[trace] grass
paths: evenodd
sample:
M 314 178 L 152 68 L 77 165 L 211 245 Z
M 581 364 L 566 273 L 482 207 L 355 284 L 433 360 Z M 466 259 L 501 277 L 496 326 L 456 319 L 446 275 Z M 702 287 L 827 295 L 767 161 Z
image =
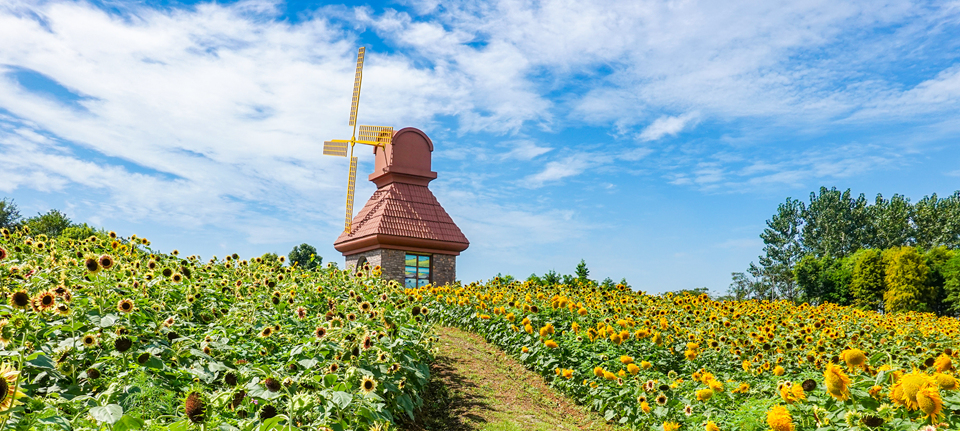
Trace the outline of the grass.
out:
M 408 431 L 467 430 L 484 431 L 619 430 L 624 429 L 607 423 L 597 415 L 574 403 L 547 385 L 540 376 L 527 370 L 518 362 L 476 335 L 453 328 L 440 328 L 437 332 L 440 340 L 435 344 L 439 351 L 431 370 L 431 380 L 426 389 L 424 406 L 416 422 L 402 424 L 401 429 Z

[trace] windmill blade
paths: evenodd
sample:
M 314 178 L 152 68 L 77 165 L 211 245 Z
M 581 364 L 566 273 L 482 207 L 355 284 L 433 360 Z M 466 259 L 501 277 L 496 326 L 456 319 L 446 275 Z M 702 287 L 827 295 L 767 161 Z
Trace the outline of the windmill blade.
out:
M 361 125 L 359 128 L 359 140 L 377 143 L 375 144 L 383 146 L 392 144 L 393 128 L 388 126 L 375 126 Z
M 346 142 L 342 142 L 324 141 L 323 154 L 326 155 L 342 157 L 346 157 L 347 155 L 348 144 Z
M 357 115 L 360 95 L 362 76 L 362 71 L 364 59 L 365 49 L 364 47 L 359 47 L 358 56 L 353 91 L 349 125 L 355 127 Z
M 353 208 L 355 189 L 358 157 L 351 157 L 348 181 L 348 185 L 346 207 L 345 227 L 344 231 L 347 233 L 351 233 L 351 229 L 353 214 Z

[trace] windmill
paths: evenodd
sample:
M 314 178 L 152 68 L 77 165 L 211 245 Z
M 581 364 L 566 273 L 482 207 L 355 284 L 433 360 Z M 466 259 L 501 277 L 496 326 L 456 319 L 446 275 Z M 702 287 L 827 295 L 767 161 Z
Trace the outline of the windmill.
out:
M 384 148 L 392 143 L 393 128 L 385 126 L 373 126 L 359 125 L 359 136 L 357 135 L 357 118 L 362 80 L 362 72 L 364 60 L 365 48 L 360 46 L 358 53 L 350 114 L 349 125 L 353 127 L 353 134 L 349 140 L 332 140 L 324 142 L 323 154 L 332 156 L 347 157 L 349 145 L 350 161 L 347 184 L 346 211 L 344 233 L 350 233 L 353 216 L 353 208 L 358 158 L 352 155 L 356 144 L 361 144 Z

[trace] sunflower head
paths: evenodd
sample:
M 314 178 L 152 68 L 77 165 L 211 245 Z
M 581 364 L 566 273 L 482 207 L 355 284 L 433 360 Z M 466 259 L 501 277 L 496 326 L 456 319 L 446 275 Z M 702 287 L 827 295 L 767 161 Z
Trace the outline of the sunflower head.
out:
M 377 386 L 377 382 L 369 377 L 364 377 L 361 384 L 362 389 L 365 393 L 369 393 L 375 390 Z
M 84 265 L 87 271 L 91 273 L 95 273 L 99 272 L 101 268 L 99 262 L 95 259 L 89 258 L 85 260 Z
M 933 420 L 937 419 L 944 414 L 942 412 L 943 403 L 938 389 L 934 386 L 926 386 L 917 391 L 917 403 L 920 409 L 925 415 Z
M 31 299 L 29 295 L 26 291 L 20 290 L 13 293 L 10 298 L 10 305 L 15 308 L 20 309 L 26 309 L 30 305 Z
M 202 395 L 195 391 L 189 394 L 185 400 L 184 403 L 185 414 L 191 422 L 196 424 L 204 422 L 205 417 L 205 402 Z
M 130 299 L 124 299 L 118 302 L 117 307 L 118 311 L 125 313 L 129 313 L 133 311 L 134 307 L 134 302 Z
M 839 400 L 847 400 L 850 394 L 849 390 L 849 386 L 851 382 L 849 378 L 840 367 L 832 363 L 828 363 L 824 372 L 824 384 L 829 394 L 833 397 Z
M 114 265 L 114 261 L 112 257 L 108 255 L 103 255 L 99 258 L 98 262 L 101 267 L 105 270 L 109 269 Z

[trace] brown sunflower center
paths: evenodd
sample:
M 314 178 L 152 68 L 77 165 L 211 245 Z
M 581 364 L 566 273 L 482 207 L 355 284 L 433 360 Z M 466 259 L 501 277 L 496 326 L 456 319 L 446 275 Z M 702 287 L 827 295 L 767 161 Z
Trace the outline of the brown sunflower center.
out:
M 29 295 L 22 291 L 18 291 L 13 294 L 12 301 L 16 307 L 26 307 L 29 303 Z
M 45 306 L 49 306 L 53 304 L 54 300 L 54 299 L 52 295 L 46 295 L 41 298 L 41 303 Z
M 4 378 L 0 378 L 0 403 L 1 405 L 8 395 L 8 393 L 10 389 L 9 382 Z

